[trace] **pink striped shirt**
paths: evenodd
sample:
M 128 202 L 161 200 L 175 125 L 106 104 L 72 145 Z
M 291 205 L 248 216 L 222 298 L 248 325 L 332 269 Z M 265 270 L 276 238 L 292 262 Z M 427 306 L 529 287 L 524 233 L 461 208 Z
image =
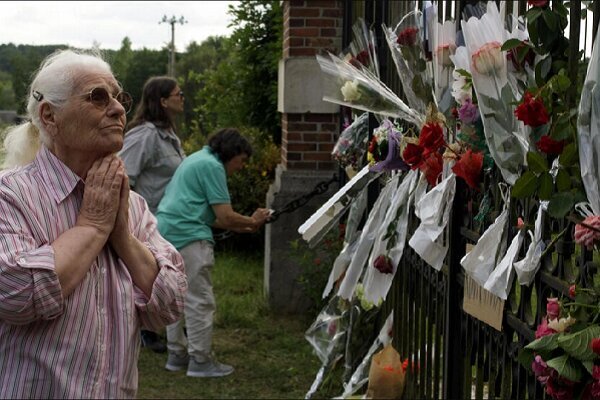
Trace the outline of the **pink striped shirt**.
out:
M 81 283 L 67 298 L 63 298 L 58 278 L 54 270 L 54 253 L 51 245 L 56 238 L 75 224 L 83 195 L 84 182 L 43 145 L 33 162 L 21 168 L 0 172 L 0 398 L 132 398 L 136 396 L 138 380 L 137 363 L 140 345 L 139 327 L 158 329 L 181 318 L 187 283 L 180 254 L 158 232 L 155 219 L 140 196 L 130 191 L 129 225 L 134 235 L 150 249 L 157 261 L 160 271 L 154 283 L 150 299 L 134 285 L 125 265 L 108 246 L 104 248 Z

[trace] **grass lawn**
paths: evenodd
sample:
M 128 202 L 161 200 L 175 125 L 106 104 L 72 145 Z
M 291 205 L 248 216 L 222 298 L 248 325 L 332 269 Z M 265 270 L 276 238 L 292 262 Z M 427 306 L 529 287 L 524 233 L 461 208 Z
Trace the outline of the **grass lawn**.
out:
M 216 263 L 213 273 L 213 282 L 217 305 L 213 347 L 218 359 L 235 367 L 234 374 L 223 378 L 187 378 L 184 372 L 169 372 L 164 369 L 167 355 L 154 353 L 142 347 L 139 362 L 139 383 L 138 398 L 189 398 L 222 399 L 228 398 L 295 399 L 303 398 L 310 387 L 320 366 L 320 362 L 304 337 L 304 332 L 310 325 L 315 316 L 273 316 L 268 309 L 263 294 L 263 257 L 248 258 L 244 255 L 216 253 Z

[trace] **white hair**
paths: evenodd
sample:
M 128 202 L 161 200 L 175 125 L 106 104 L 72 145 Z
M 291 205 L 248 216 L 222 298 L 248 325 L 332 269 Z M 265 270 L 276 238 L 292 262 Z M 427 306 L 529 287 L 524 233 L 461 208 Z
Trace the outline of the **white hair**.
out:
M 44 59 L 29 88 L 27 102 L 27 113 L 28 121 L 9 129 L 4 142 L 4 147 L 6 154 L 2 168 L 8 168 L 27 164 L 33 160 L 42 143 L 49 145 L 50 139 L 40 119 L 39 111 L 43 102 L 47 102 L 58 108 L 62 107 L 75 88 L 75 77 L 83 70 L 93 69 L 107 72 L 112 75 L 111 67 L 98 52 L 82 52 L 71 50 L 57 50 Z

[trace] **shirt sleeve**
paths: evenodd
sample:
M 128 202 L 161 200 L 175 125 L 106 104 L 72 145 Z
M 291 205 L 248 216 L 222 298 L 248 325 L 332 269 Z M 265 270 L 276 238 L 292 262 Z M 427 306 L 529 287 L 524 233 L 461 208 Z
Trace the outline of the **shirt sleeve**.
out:
M 152 129 L 145 125 L 134 128 L 125 135 L 123 147 L 119 154 L 124 163 L 129 180 L 130 187 L 135 188 L 137 180 L 140 175 L 151 163 L 153 153 L 156 147 L 156 142 L 157 132 L 153 132 Z
M 231 202 L 227 184 L 227 176 L 224 167 L 220 164 L 209 164 L 205 170 L 201 171 L 197 171 L 204 188 L 204 192 L 206 196 L 207 200 L 210 205 L 219 204 L 230 204 Z
M 48 320 L 56 318 L 64 312 L 64 301 L 58 277 L 55 271 L 54 256 L 54 250 L 50 244 L 38 246 L 30 230 L 33 222 L 27 219 L 17 200 L 8 198 L 4 193 L 0 193 L 0 319 L 10 324 L 21 325 L 31 323 L 38 320 Z
M 151 329 L 159 329 L 180 319 L 183 314 L 184 301 L 187 288 L 187 280 L 184 269 L 183 259 L 177 250 L 161 236 L 157 228 L 156 219 L 149 210 L 143 198 L 130 192 L 131 196 L 130 212 L 132 216 L 130 223 L 134 224 L 132 228 L 135 236 L 146 245 L 155 258 L 159 268 L 159 272 L 154 282 L 150 298 L 145 295 L 140 288 L 134 286 L 134 301 L 144 327 Z

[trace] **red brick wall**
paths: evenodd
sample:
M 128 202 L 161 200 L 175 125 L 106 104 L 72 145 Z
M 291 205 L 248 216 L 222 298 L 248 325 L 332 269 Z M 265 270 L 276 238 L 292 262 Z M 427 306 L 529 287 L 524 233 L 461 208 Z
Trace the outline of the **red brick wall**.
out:
M 284 17 L 283 46 L 283 57 L 311 57 L 325 50 L 337 54 L 341 49 L 343 2 L 332 0 L 290 0 L 283 2 Z M 310 113 L 302 114 L 282 113 L 282 162 L 286 168 L 301 170 L 333 170 L 337 164 L 331 159 L 331 152 L 339 133 L 339 114 Z M 314 79 L 321 79 L 317 75 Z

